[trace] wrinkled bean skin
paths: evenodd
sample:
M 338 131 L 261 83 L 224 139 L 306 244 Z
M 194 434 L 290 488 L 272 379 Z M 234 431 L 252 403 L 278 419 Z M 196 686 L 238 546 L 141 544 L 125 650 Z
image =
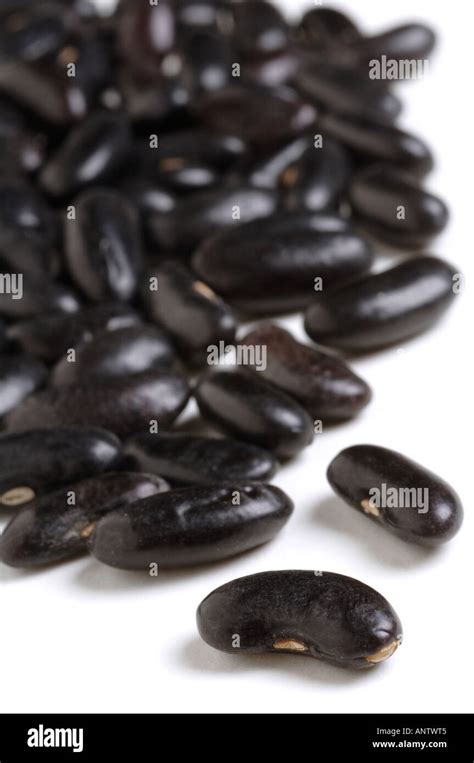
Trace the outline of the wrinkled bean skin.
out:
M 141 318 L 126 305 L 119 303 L 105 303 L 100 305 L 88 307 L 71 314 L 48 312 L 34 318 L 17 322 L 8 328 L 8 337 L 19 345 L 24 351 L 49 363 L 57 360 L 69 350 L 75 348 L 84 342 L 90 341 L 99 334 L 105 331 L 113 331 L 139 325 Z
M 425 191 L 408 176 L 387 166 L 378 165 L 370 167 L 356 175 L 350 187 L 349 198 L 353 210 L 362 224 L 374 235 L 382 241 L 398 246 L 420 248 L 426 245 L 434 237 L 443 231 L 449 221 L 449 213 L 444 201 Z M 404 209 L 403 219 L 399 216 L 400 206 Z
M 373 257 L 370 245 L 352 231 L 330 232 L 317 232 L 309 217 L 308 225 L 295 225 L 290 215 L 286 229 L 280 222 L 277 233 L 266 220 L 258 233 L 253 225 L 248 229 L 243 225 L 232 230 L 218 233 L 202 243 L 192 259 L 193 268 L 200 277 L 233 305 L 244 312 L 256 315 L 278 313 L 304 308 L 314 297 L 315 279 L 321 277 L 324 289 L 329 289 L 345 283 L 365 273 L 371 266 Z
M 95 189 L 84 192 L 75 200 L 75 217 L 65 221 L 65 251 L 69 270 L 75 282 L 90 300 L 99 301 L 116 299 L 126 301 L 131 300 L 136 291 L 142 268 L 142 249 L 138 217 L 134 208 L 127 199 L 114 191 L 103 189 Z
M 67 355 L 54 367 L 51 378 L 51 383 L 57 386 L 69 384 L 80 384 L 82 379 L 104 381 L 118 377 L 122 377 L 162 368 L 170 368 L 175 365 L 177 358 L 172 342 L 164 332 L 151 326 L 138 326 L 102 333 L 76 350 L 74 361 L 69 360 Z
M 68 196 L 93 183 L 102 182 L 109 178 L 116 170 L 122 166 L 129 154 L 131 146 L 130 127 L 124 116 L 104 113 L 97 113 L 72 131 L 43 169 L 40 178 L 42 188 L 54 197 Z
M 73 291 L 67 287 L 43 277 L 39 277 L 27 272 L 23 277 L 21 298 L 17 298 L 12 294 L 0 291 L 0 314 L 15 319 L 32 317 L 46 312 L 57 311 L 64 313 L 75 313 L 80 307 L 78 299 Z
M 151 272 L 150 277 L 158 280 L 158 288 L 155 292 L 146 287 L 144 297 L 150 317 L 168 331 L 186 360 L 194 365 L 201 365 L 206 362 L 209 346 L 218 345 L 220 341 L 231 344 L 235 339 L 237 323 L 231 309 L 205 284 L 197 280 L 190 271 L 178 263 L 168 261 L 159 268 Z
M 0 504 L 3 503 L 4 494 L 16 488 L 29 488 L 33 493 L 44 492 L 60 485 L 94 476 L 111 468 L 118 459 L 120 451 L 120 441 L 111 433 L 104 430 L 84 427 L 66 427 L 47 429 L 34 429 L 21 433 L 0 435 Z M 9 505 L 18 505 L 12 501 Z
M 285 524 L 293 511 L 293 503 L 280 489 L 269 485 L 246 483 L 223 484 L 184 488 L 148 498 L 133 505 L 112 512 L 98 522 L 90 538 L 89 551 L 104 564 L 123 569 L 149 569 L 150 565 L 156 563 L 159 569 L 183 567 L 214 562 L 242 553 L 272 540 Z
M 456 294 L 456 279 L 459 275 L 448 263 L 433 257 L 421 256 L 376 275 L 370 275 L 361 280 L 348 285 L 330 294 L 319 297 L 307 310 L 305 318 L 305 329 L 309 336 L 316 342 L 340 349 L 358 352 L 370 351 L 405 340 L 430 328 L 444 313 L 454 301 Z
M 227 228 L 270 215 L 277 209 L 277 194 L 271 190 L 257 189 L 247 186 L 239 186 L 195 193 L 179 202 L 174 213 L 170 215 L 154 214 L 150 215 L 147 222 L 150 235 L 155 243 L 166 250 L 189 252 L 202 240 L 220 228 Z M 235 212 L 238 207 L 240 217 L 236 219 Z
M 210 438 L 178 433 L 162 433 L 157 435 L 149 434 L 135 436 L 126 442 L 123 451 L 125 457 L 145 472 L 159 474 L 172 484 L 181 486 L 202 485 L 224 481 L 230 482 L 249 481 L 268 481 L 275 473 L 277 466 L 276 460 L 270 452 L 251 444 L 228 438 Z
M 41 362 L 26 355 L 0 355 L 0 419 L 22 402 L 26 397 L 39 388 L 46 382 L 47 370 Z
M 279 11 L 273 4 L 262 0 L 247 0 L 247 2 L 234 4 L 232 7 L 235 27 L 234 32 L 236 43 L 239 50 L 243 55 L 254 56 L 267 56 L 280 51 L 284 48 L 288 40 L 288 28 L 286 23 Z
M 121 472 L 104 474 L 59 489 L 38 499 L 15 515 L 4 531 L 0 539 L 0 560 L 9 566 L 23 568 L 34 568 L 68 559 L 86 551 L 88 537 L 93 523 L 117 507 L 131 504 L 169 489 L 167 483 L 157 476 Z M 75 497 L 75 503 L 71 505 L 70 497 L 71 491 Z
M 313 441 L 314 435 L 313 423 L 304 409 L 289 396 L 262 380 L 242 371 L 229 372 L 225 371 L 217 371 L 204 376 L 198 384 L 195 395 L 202 416 L 212 424 L 227 433 L 239 439 L 250 442 L 272 451 L 279 458 L 288 460 Z
M 372 519 L 391 533 L 408 542 L 430 547 L 435 547 L 452 539 L 460 528 L 463 518 L 463 509 L 459 497 L 449 484 L 430 471 L 399 453 L 382 447 L 367 445 L 359 445 L 345 449 L 330 464 L 327 474 L 328 480 L 336 494 L 348 504 Z M 416 500 L 406 507 L 406 500 L 402 497 L 407 490 L 416 492 Z M 374 498 L 373 490 L 376 496 L 383 496 L 383 491 L 388 491 L 387 496 L 393 495 L 396 499 L 377 502 Z
M 436 36 L 432 29 L 423 24 L 412 23 L 392 28 L 377 35 L 369 37 L 361 37 L 354 43 L 354 50 L 361 61 L 368 62 L 374 59 L 379 59 L 384 55 L 387 59 L 410 60 L 420 60 L 428 58 L 436 45 Z
M 424 176 L 432 170 L 434 162 L 431 152 L 427 145 L 419 138 L 394 126 L 379 124 L 364 118 L 348 120 L 345 116 L 328 113 L 321 117 L 321 124 L 322 130 L 344 145 L 358 158 L 375 162 L 383 162 L 390 163 L 417 176 Z
M 274 385 L 298 401 L 308 412 L 313 420 L 338 421 L 356 416 L 368 405 L 372 396 L 370 388 L 361 378 L 356 375 L 342 359 L 296 341 L 290 333 L 276 325 L 266 324 L 250 332 L 240 340 L 239 344 L 247 347 L 257 346 L 266 347 L 266 368 L 260 371 L 255 363 L 248 367 L 261 378 Z
M 376 591 L 358 580 L 331 572 L 289 570 L 258 573 L 231 581 L 210 593 L 198 607 L 197 622 L 199 633 L 205 642 L 216 649 L 233 654 L 257 654 L 267 652 L 283 652 L 308 656 L 346 668 L 360 669 L 369 668 L 389 658 L 396 650 L 402 640 L 402 627 L 397 615 L 387 600 Z M 235 649 L 235 636 L 239 636 L 239 646 Z
M 160 426 L 166 427 L 174 421 L 184 408 L 188 400 L 190 392 L 186 379 L 178 375 L 163 371 L 154 371 L 123 378 L 112 379 L 106 383 L 78 384 L 48 389 L 30 397 L 7 417 L 7 429 L 11 432 L 25 431 L 32 428 L 67 426 L 95 426 L 109 430 L 121 437 L 126 437 L 138 432 L 149 431 L 150 421 L 156 420 Z

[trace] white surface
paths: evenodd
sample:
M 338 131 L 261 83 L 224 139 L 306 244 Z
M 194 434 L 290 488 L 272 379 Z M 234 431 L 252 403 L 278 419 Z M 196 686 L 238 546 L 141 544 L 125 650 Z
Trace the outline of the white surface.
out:
M 472 586 L 472 410 L 472 378 L 468 355 L 472 346 L 473 296 L 468 284 L 472 269 L 472 123 L 466 112 L 466 98 L 472 99 L 471 60 L 473 12 L 469 4 L 400 0 L 392 5 L 374 0 L 359 0 L 356 15 L 369 31 L 419 16 L 439 28 L 442 40 L 427 80 L 401 87 L 406 106 L 402 123 L 428 138 L 438 157 L 437 171 L 429 178 L 429 185 L 448 199 L 454 216 L 449 230 L 431 250 L 459 265 L 469 278 L 466 293 L 446 319 L 430 333 L 405 345 L 356 362 L 354 367 L 371 383 L 375 392 L 374 403 L 353 423 L 328 430 L 292 465 L 282 471 L 274 481 L 294 498 L 297 511 L 275 542 L 226 563 L 151 579 L 146 575 L 115 571 L 87 558 L 50 570 L 27 575 L 4 567 L 0 568 L 1 668 L 0 711 L 25 712 L 374 712 L 473 712 L 471 643 L 474 624 Z M 404 625 L 405 640 L 397 655 L 376 670 L 354 674 L 304 658 L 279 655 L 254 658 L 220 654 L 200 641 L 195 626 L 195 608 L 212 589 L 236 577 L 264 570 L 289 568 L 323 569 L 351 575 L 375 587 L 393 603 Z M 324 476 L 328 463 L 342 448 L 365 441 L 398 449 L 442 475 L 456 487 L 464 501 L 467 516 L 460 535 L 440 552 L 429 553 L 397 540 L 334 498 Z M 295 10 L 301 4 L 288 0 L 280 5 Z

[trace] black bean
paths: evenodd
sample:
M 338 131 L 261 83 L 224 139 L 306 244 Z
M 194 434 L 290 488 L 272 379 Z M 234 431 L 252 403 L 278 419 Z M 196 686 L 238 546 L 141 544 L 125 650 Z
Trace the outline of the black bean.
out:
M 197 280 L 183 265 L 168 260 L 160 267 L 150 272 L 150 279 L 157 279 L 157 289 L 150 289 L 150 282 L 145 284 L 144 298 L 150 317 L 167 330 L 184 356 L 190 363 L 198 365 L 206 362 L 209 345 L 217 345 L 221 342 L 230 343 L 234 342 L 237 323 L 230 308 L 205 284 Z
M 221 482 L 256 481 L 268 481 L 276 471 L 277 465 L 274 457 L 270 452 L 251 444 L 228 438 L 216 438 L 196 436 L 184 433 L 163 433 L 158 435 L 150 434 L 138 435 L 127 441 L 124 448 L 124 455 L 139 467 L 142 471 L 159 474 L 174 485 L 195 485 Z
M 53 369 L 51 383 L 59 387 L 66 384 L 80 384 L 83 379 L 102 381 L 162 368 L 170 368 L 175 365 L 177 358 L 173 344 L 164 332 L 152 326 L 138 326 L 103 332 L 77 349 L 72 356 L 66 355 Z
M 318 7 L 307 11 L 303 16 L 297 28 L 299 39 L 311 45 L 312 49 L 321 50 L 336 45 L 338 50 L 353 43 L 363 36 L 354 21 L 345 14 L 331 8 Z
M 303 216 L 299 217 L 299 224 L 295 225 L 292 216 L 288 215 L 278 226 L 277 231 L 272 227 L 270 219 L 263 221 L 259 231 L 255 230 L 256 226 L 240 226 L 233 230 L 221 232 L 204 241 L 193 257 L 192 262 L 196 273 L 217 292 L 241 310 L 251 314 L 269 314 L 304 308 L 313 298 L 317 279 L 322 279 L 319 289 L 328 289 L 347 282 L 366 272 L 371 266 L 373 259 L 372 251 L 368 243 L 350 230 L 334 232 L 318 232 L 314 223 L 316 216 L 308 215 L 308 225 L 304 227 Z
M 147 123 L 161 121 L 178 121 L 182 117 L 190 103 L 191 95 L 188 89 L 183 82 L 182 77 L 158 77 L 126 69 L 119 72 L 118 76 L 119 92 L 129 118 L 135 123 Z M 184 127 L 180 123 L 179 127 Z
M 10 58 L 20 58 L 27 61 L 36 61 L 57 51 L 66 41 L 68 35 L 76 20 L 74 14 L 64 12 L 60 4 L 53 2 L 28 9 L 27 13 L 16 13 L 9 17 L 2 19 L 2 33 L 5 35 L 0 38 L 0 55 L 1 59 Z
M 25 398 L 44 384 L 47 377 L 47 371 L 45 367 L 40 361 L 26 355 L 0 355 L 0 419 L 20 404 Z
M 227 39 L 221 35 L 207 30 L 186 35 L 181 42 L 181 52 L 185 62 L 183 76 L 186 85 L 192 93 L 207 92 L 213 92 L 228 85 L 231 79 L 231 70 L 235 57 Z
M 158 185 L 157 182 L 151 179 L 140 177 L 127 177 L 120 185 L 120 191 L 126 195 L 135 206 L 143 215 L 153 213 L 169 213 L 176 207 L 176 198 L 174 194 L 170 189 Z
M 325 353 L 318 349 L 300 343 L 287 331 L 275 325 L 265 324 L 248 333 L 238 343 L 245 347 L 265 347 L 266 361 L 264 368 L 254 361 L 257 353 L 248 367 L 261 378 L 273 384 L 297 400 L 308 412 L 313 420 L 342 420 L 357 415 L 371 400 L 371 391 L 366 382 L 356 375 L 344 361 L 336 356 Z
M 360 60 L 366 62 L 386 56 L 387 59 L 409 60 L 424 59 L 428 58 L 436 45 L 436 36 L 432 29 L 424 24 L 413 23 L 395 27 L 376 35 L 368 37 L 361 37 L 354 42 L 353 48 Z
M 280 51 L 286 46 L 288 39 L 288 27 L 283 17 L 277 8 L 271 3 L 264 0 L 248 0 L 242 3 L 237 3 L 232 6 L 235 26 L 234 31 L 236 45 L 241 54 L 251 56 L 267 56 Z
M 221 484 L 185 488 L 154 496 L 113 512 L 99 520 L 90 538 L 89 549 L 96 558 L 111 566 L 126 569 L 149 569 L 150 565 L 157 564 L 159 568 L 183 567 L 218 561 L 247 551 L 271 540 L 283 527 L 292 513 L 293 505 L 289 497 L 279 489 L 270 485 L 247 483 L 221 483 Z
M 202 378 L 195 392 L 197 403 L 204 418 L 220 429 L 240 439 L 254 443 L 270 450 L 283 459 L 290 458 L 312 442 L 314 435 L 313 422 L 301 406 L 289 396 L 262 380 L 242 371 L 216 371 L 208 374 Z
M 160 135 L 157 149 L 146 148 L 144 152 L 144 171 L 154 176 L 155 168 L 159 171 L 161 160 L 182 160 L 186 162 L 207 164 L 216 169 L 223 170 L 227 169 L 246 153 L 246 143 L 239 137 L 232 134 L 215 134 L 201 128 L 193 128 Z M 159 162 L 156 166 L 152 161 L 155 156 Z
M 17 506 L 29 501 L 38 493 L 55 487 L 61 484 L 80 480 L 93 476 L 111 468 L 118 458 L 120 450 L 120 442 L 113 434 L 99 429 L 79 427 L 28 430 L 22 433 L 0 435 L 0 505 Z
M 148 431 L 152 422 L 158 422 L 159 426 L 165 427 L 173 422 L 186 405 L 190 393 L 188 385 L 184 377 L 164 371 L 155 371 L 124 378 L 112 379 L 106 383 L 84 383 L 55 388 L 51 388 L 30 397 L 7 417 L 7 429 L 12 432 L 35 428 L 77 425 L 96 426 L 109 430 L 120 436 L 126 436 L 139 432 Z
M 374 235 L 387 243 L 406 247 L 422 247 L 446 227 L 449 217 L 448 209 L 442 200 L 424 190 L 409 176 L 389 166 L 377 165 L 363 170 L 354 178 L 350 188 L 349 197 L 353 210 L 363 224 Z
M 90 341 L 96 336 L 104 331 L 113 331 L 127 328 L 141 324 L 138 316 L 131 308 L 121 303 L 103 303 L 103 304 L 87 307 L 70 314 L 62 313 L 45 313 L 36 317 L 17 322 L 8 328 L 8 337 L 19 345 L 25 351 L 48 362 L 53 362 L 57 360 L 69 350 L 75 348 L 84 342 Z
M 261 188 L 274 189 L 278 188 L 281 177 L 287 169 L 300 159 L 311 146 L 311 140 L 306 136 L 285 143 L 275 151 L 273 150 L 263 158 L 260 157 L 258 163 L 254 163 L 249 172 L 248 179 L 253 186 Z
M 223 35 L 227 35 L 232 27 L 232 7 L 224 0 L 181 0 L 175 9 L 178 30 L 181 34 L 185 32 L 199 30 L 209 30 L 220 31 Z
M 118 43 L 121 54 L 127 58 L 130 65 L 140 70 L 146 71 L 152 74 L 160 74 L 163 58 L 173 50 L 176 40 L 176 24 L 173 9 L 173 4 L 165 0 L 153 4 L 147 3 L 138 3 L 133 0 L 127 0 L 121 4 L 118 34 Z
M 123 165 L 130 151 L 130 132 L 128 121 L 121 115 L 97 113 L 71 131 L 63 143 L 44 168 L 41 174 L 40 181 L 43 189 L 50 194 L 58 197 L 67 196 L 93 183 L 104 181 L 116 170 Z
M 387 600 L 376 591 L 358 580 L 331 572 L 288 570 L 259 573 L 234 580 L 213 591 L 200 605 L 197 612 L 197 623 L 200 635 L 210 646 L 228 653 L 256 654 L 266 652 L 292 653 L 312 657 L 343 667 L 360 669 L 369 668 L 389 658 L 396 650 L 402 639 L 402 627 L 397 615 Z
M 356 157 L 376 161 L 391 163 L 401 169 L 405 169 L 417 175 L 426 175 L 433 167 L 433 157 L 429 148 L 419 137 L 390 125 L 378 124 L 365 118 L 349 120 L 345 117 L 335 114 L 326 114 L 321 117 L 321 129 L 343 144 L 354 153 Z
M 119 472 L 103 474 L 59 489 L 38 499 L 15 515 L 4 531 L 0 539 L 0 559 L 9 566 L 23 568 L 34 568 L 71 558 L 87 550 L 87 540 L 97 521 L 118 506 L 127 506 L 168 489 L 167 483 L 159 477 L 134 473 Z
M 447 263 L 434 257 L 422 256 L 375 275 L 371 275 L 324 296 L 318 296 L 313 305 L 309 307 L 305 317 L 305 328 L 310 337 L 319 343 L 351 351 L 368 351 L 401 341 L 429 329 L 442 315 L 454 301 L 456 294 L 456 279 L 459 274 Z
M 14 277 L 22 276 L 21 285 L 19 281 L 11 281 L 11 287 L 6 289 L 2 288 L 0 292 L 0 314 L 13 318 L 28 318 L 46 312 L 59 311 L 63 313 L 74 313 L 79 309 L 80 305 L 75 293 L 71 289 L 44 277 L 39 277 L 28 272 L 18 274 L 15 269 Z M 7 270 L 0 266 L 0 270 L 5 274 Z M 13 270 L 10 265 L 8 271 Z
M 331 462 L 327 475 L 332 488 L 348 504 L 365 514 L 390 532 L 406 541 L 429 547 L 434 547 L 451 540 L 460 528 L 463 518 L 463 509 L 459 497 L 450 485 L 430 471 L 399 453 L 385 448 L 369 445 L 357 445 L 344 450 Z
M 181 200 L 172 214 L 150 214 L 147 220 L 149 231 L 157 245 L 167 250 L 181 250 L 189 252 L 204 238 L 217 229 L 235 226 L 241 223 L 268 216 L 275 211 L 278 199 L 276 193 L 268 190 L 253 188 L 249 186 L 238 186 L 196 193 Z
M 98 188 L 85 191 L 75 201 L 75 216 L 65 221 L 65 251 L 69 270 L 75 282 L 90 299 L 97 301 L 113 299 L 128 301 L 134 296 L 142 268 L 142 251 L 139 224 L 135 208 L 125 197 L 112 190 Z

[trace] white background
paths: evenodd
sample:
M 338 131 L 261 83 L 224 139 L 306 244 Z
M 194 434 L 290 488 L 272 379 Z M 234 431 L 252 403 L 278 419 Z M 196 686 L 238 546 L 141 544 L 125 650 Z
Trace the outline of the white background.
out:
M 473 262 L 472 191 L 473 166 L 472 122 L 466 107 L 472 99 L 472 9 L 468 3 L 401 0 L 395 3 L 358 0 L 355 15 L 369 32 L 413 18 L 425 19 L 439 29 L 440 44 L 427 81 L 405 84 L 401 90 L 406 106 L 401 123 L 427 137 L 439 160 L 428 185 L 449 200 L 453 215 L 451 227 L 430 249 L 458 265 L 469 277 L 465 295 L 441 324 L 421 338 L 355 363 L 356 369 L 374 386 L 374 402 L 357 421 L 326 431 L 294 464 L 284 469 L 274 481 L 292 496 L 297 506 L 292 520 L 273 543 L 225 563 L 151 578 L 144 574 L 115 571 L 87 558 L 33 574 L 0 567 L 1 711 L 12 712 L 377 712 L 473 712 L 472 644 L 474 627 L 472 584 L 473 530 L 471 491 L 473 473 L 471 352 L 473 316 L 469 278 Z M 357 577 L 382 592 L 399 612 L 404 628 L 405 642 L 392 659 L 369 672 L 353 673 L 298 656 L 274 655 L 251 657 L 219 654 L 199 640 L 195 624 L 195 608 L 212 589 L 233 578 L 265 570 L 290 568 L 330 570 Z M 461 533 L 446 547 L 431 553 L 397 540 L 334 498 L 324 476 L 329 461 L 343 448 L 363 441 L 398 449 L 451 481 L 465 502 L 466 518 Z M 287 0 L 279 5 L 291 11 L 310 4 Z M 300 318 L 290 323 L 303 338 Z

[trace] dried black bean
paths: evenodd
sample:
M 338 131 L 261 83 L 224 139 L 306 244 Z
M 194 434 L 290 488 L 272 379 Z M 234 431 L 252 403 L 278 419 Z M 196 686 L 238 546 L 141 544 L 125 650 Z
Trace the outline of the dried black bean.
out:
M 448 209 L 442 200 L 424 190 L 409 176 L 388 166 L 377 165 L 360 172 L 354 179 L 350 187 L 349 199 L 353 210 L 363 224 L 373 235 L 388 243 L 405 247 L 422 247 L 443 230 L 447 224 L 449 216 Z
M 55 2 L 47 2 L 22 13 L 16 13 L 9 17 L 2 19 L 2 34 L 0 38 L 0 59 L 20 58 L 27 61 L 36 61 L 59 50 L 66 41 L 69 33 L 77 19 L 71 12 L 63 12 L 61 5 Z
M 152 290 L 146 285 L 144 291 L 144 298 L 150 317 L 166 329 L 176 343 L 186 360 L 197 365 L 206 362 L 209 345 L 217 345 L 221 342 L 230 343 L 234 342 L 237 324 L 235 318 L 230 308 L 205 284 L 197 280 L 183 265 L 168 260 L 160 267 L 150 272 L 150 279 L 157 279 L 157 290 Z
M 282 176 L 288 168 L 300 159 L 311 146 L 311 141 L 306 135 L 289 142 L 285 142 L 283 146 L 278 148 L 277 151 L 272 150 L 269 155 L 259 159 L 258 163 L 253 164 L 248 175 L 248 179 L 252 185 L 259 188 L 276 189 L 279 185 Z
M 463 509 L 459 497 L 450 485 L 430 471 L 399 453 L 385 448 L 369 445 L 357 445 L 344 450 L 331 462 L 327 475 L 332 488 L 348 504 L 365 514 L 390 532 L 407 541 L 425 546 L 434 547 L 452 539 L 462 525 Z
M 183 79 L 186 85 L 192 93 L 207 92 L 214 92 L 230 84 L 232 64 L 235 59 L 228 40 L 220 35 L 210 31 L 201 31 L 188 34 L 181 42 L 181 52 L 184 58 L 185 64 L 183 68 Z
M 140 318 L 131 308 L 121 303 L 104 303 L 99 305 L 86 307 L 72 314 L 58 313 L 45 313 L 34 318 L 19 321 L 8 328 L 8 337 L 19 345 L 25 352 L 49 362 L 57 360 L 69 350 L 77 347 L 84 342 L 90 341 L 97 335 L 105 331 L 113 331 L 135 326 L 140 323 Z
M 103 474 L 59 489 L 38 499 L 15 515 L 4 531 L 0 539 L 0 560 L 12 567 L 34 568 L 71 558 L 87 550 L 88 538 L 98 520 L 118 506 L 126 506 L 169 489 L 167 483 L 157 476 L 120 472 Z
M 135 208 L 126 198 L 114 191 L 99 188 L 87 190 L 75 200 L 75 217 L 65 220 L 65 251 L 69 270 L 75 282 L 90 299 L 97 301 L 113 299 L 128 301 L 134 296 L 142 268 L 142 252 L 139 222 Z
M 197 403 L 204 418 L 220 429 L 240 439 L 254 443 L 270 450 L 283 459 L 290 458 L 312 442 L 314 435 L 313 423 L 306 411 L 290 397 L 263 380 L 242 371 L 216 371 L 203 377 L 195 392 Z
M 339 52 L 343 46 L 349 46 L 363 36 L 353 20 L 341 12 L 331 8 L 318 7 L 307 11 L 303 16 L 297 28 L 298 38 L 310 45 L 314 51 L 324 50 L 329 47 L 337 46 Z
M 353 351 L 368 351 L 401 341 L 429 329 L 442 315 L 455 300 L 457 280 L 461 277 L 448 263 L 433 257 L 423 256 L 414 259 L 378 274 L 365 277 L 330 294 L 318 296 L 305 315 L 305 328 L 310 337 L 316 341 L 330 346 Z
M 238 343 L 245 347 L 260 347 L 265 349 L 265 367 L 260 366 L 255 360 L 257 352 L 251 360 L 249 368 L 262 378 L 278 387 L 298 401 L 308 412 L 314 420 L 330 421 L 350 418 L 358 414 L 371 400 L 371 391 L 368 385 L 350 369 L 342 359 L 296 341 L 290 333 L 276 325 L 265 324 L 248 333 Z
M 219 233 L 204 241 L 193 257 L 192 262 L 196 273 L 217 292 L 241 310 L 251 314 L 270 314 L 304 308 L 314 297 L 316 279 L 322 279 L 319 289 L 328 289 L 345 283 L 364 273 L 371 267 L 373 257 L 370 245 L 350 230 L 317 232 L 317 216 L 308 215 L 306 227 L 302 214 L 296 224 L 289 214 L 274 228 L 271 223 L 271 218 L 264 220 L 258 231 L 255 225 L 243 226 Z M 323 226 L 328 217 L 322 216 Z
M 79 309 L 80 305 L 76 294 L 69 288 L 44 277 L 39 277 L 28 272 L 18 274 L 15 269 L 13 275 L 15 279 L 21 277 L 21 281 L 12 279 L 10 288 L 0 290 L 0 313 L 11 318 L 28 318 L 46 312 L 59 311 L 63 313 L 74 313 Z M 3 274 L 7 274 L 13 270 L 11 266 L 7 269 L 0 265 L 0 270 Z
M 26 355 L 0 355 L 0 418 L 20 404 L 25 398 L 44 384 L 47 376 L 47 370 L 40 361 Z
M 160 568 L 182 567 L 218 561 L 249 550 L 269 541 L 282 529 L 292 513 L 293 505 L 289 497 L 279 489 L 270 485 L 247 483 L 223 484 L 184 488 L 157 495 L 112 512 L 99 520 L 90 538 L 89 549 L 96 558 L 111 566 L 126 569 L 149 569 L 154 563 Z
M 170 368 L 176 363 L 177 357 L 173 344 L 164 332 L 152 326 L 143 326 L 139 325 L 114 331 L 106 331 L 80 347 L 71 355 L 66 355 L 52 370 L 51 383 L 57 386 L 80 383 L 84 379 L 102 381 L 161 368 Z
M 277 464 L 273 455 L 268 451 L 251 444 L 228 438 L 216 438 L 196 436 L 183 433 L 140 434 L 127 441 L 123 451 L 128 463 L 136 465 L 143 471 L 161 475 L 173 485 L 195 485 L 221 482 L 256 481 L 268 481 L 276 471 Z
M 156 167 L 159 172 L 161 160 L 182 160 L 186 162 L 208 164 L 216 169 L 223 170 L 227 169 L 238 159 L 246 153 L 246 143 L 239 137 L 232 134 L 215 134 L 203 129 L 194 128 L 160 135 L 157 149 L 151 149 L 147 148 L 144 157 L 144 171 L 153 175 Z M 158 166 L 152 162 L 155 156 L 158 160 Z
M 34 429 L 21 433 L 0 435 L 0 505 L 9 506 L 18 506 L 32 500 L 37 493 L 71 482 L 91 477 L 111 468 L 118 458 L 120 451 L 120 441 L 112 434 L 104 430 L 82 427 L 64 427 L 66 428 Z
M 410 60 L 419 60 L 428 58 L 436 45 L 436 36 L 433 30 L 424 24 L 414 23 L 395 27 L 374 36 L 362 37 L 354 41 L 353 49 L 361 61 L 368 62 L 374 59 L 379 59 L 385 55 L 387 59 Z
M 249 56 L 267 56 L 280 51 L 286 46 L 288 39 L 288 27 L 283 17 L 277 8 L 271 3 L 264 0 L 248 0 L 242 3 L 237 3 L 232 6 L 235 27 L 234 28 L 235 42 L 240 53 Z
M 127 0 L 121 4 L 118 34 L 118 44 L 121 54 L 126 57 L 130 65 L 139 70 L 154 74 L 160 74 L 163 60 L 165 56 L 173 51 L 176 41 L 176 23 L 172 4 L 167 0 L 162 0 L 158 3 L 138 3 L 134 0 Z
M 198 607 L 197 622 L 199 632 L 204 641 L 214 648 L 233 654 L 256 654 L 266 652 L 282 652 L 308 656 L 348 668 L 369 668 L 391 657 L 402 641 L 402 627 L 397 615 L 387 600 L 376 591 L 358 580 L 331 572 L 288 570 L 258 573 L 231 581 L 210 593 Z
M 128 121 L 121 115 L 97 113 L 71 131 L 63 143 L 44 168 L 40 177 L 41 186 L 49 194 L 60 197 L 69 195 L 88 185 L 103 181 L 121 167 L 129 154 L 131 143 Z
M 12 431 L 23 431 L 34 428 L 80 425 L 101 427 L 124 437 L 139 432 L 148 431 L 152 422 L 158 422 L 159 426 L 166 427 L 176 419 L 187 403 L 190 392 L 186 379 L 179 375 L 163 371 L 155 371 L 123 378 L 112 379 L 106 383 L 85 383 L 52 388 L 31 396 L 7 417 L 7 430 Z

